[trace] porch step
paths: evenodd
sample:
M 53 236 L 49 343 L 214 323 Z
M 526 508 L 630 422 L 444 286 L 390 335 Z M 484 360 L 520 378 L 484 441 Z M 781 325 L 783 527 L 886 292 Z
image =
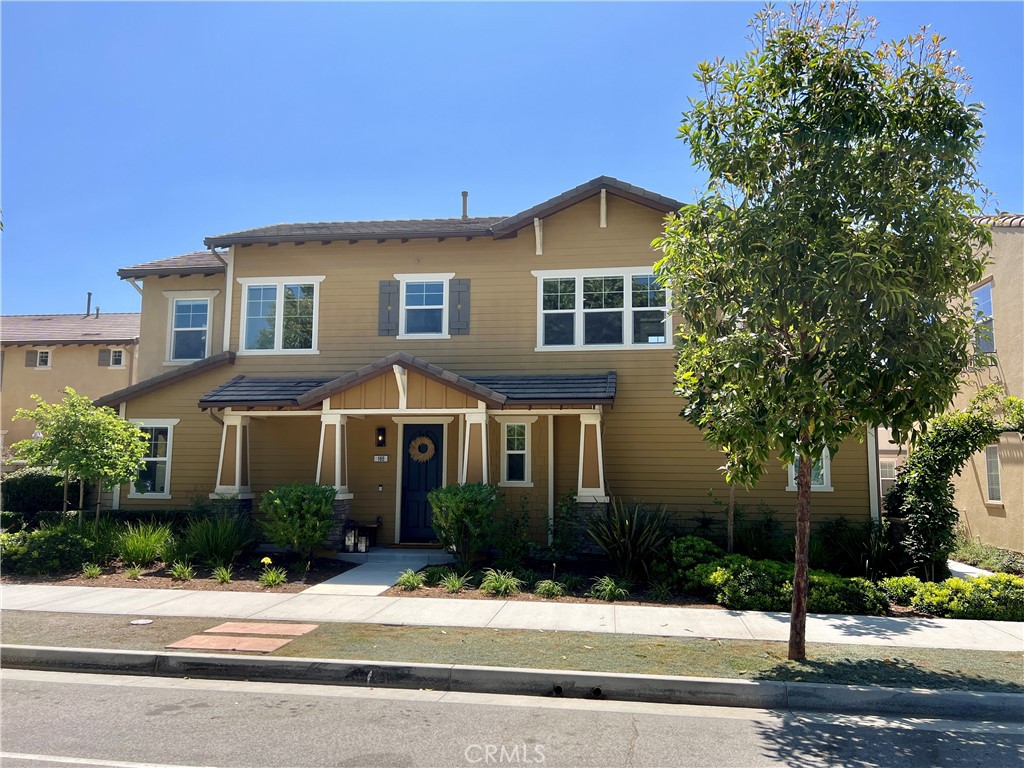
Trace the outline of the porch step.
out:
M 393 565 L 408 563 L 410 568 L 415 563 L 421 563 L 417 567 L 422 567 L 423 562 L 430 565 L 454 562 L 454 558 L 448 553 L 438 548 L 388 548 L 374 547 L 363 553 L 337 552 L 335 559 L 359 564 L 370 563 L 377 563 Z

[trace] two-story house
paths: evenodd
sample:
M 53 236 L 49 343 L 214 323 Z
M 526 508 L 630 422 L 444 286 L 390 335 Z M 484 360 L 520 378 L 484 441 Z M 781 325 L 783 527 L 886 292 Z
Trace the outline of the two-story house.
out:
M 151 434 L 150 454 L 136 486 L 122 488 L 114 502 L 123 507 L 183 507 L 193 496 L 223 493 L 250 500 L 278 483 L 312 481 L 336 486 L 338 512 L 362 521 L 382 520 L 381 541 L 401 543 L 433 539 L 426 493 L 437 485 L 466 481 L 497 482 L 510 509 L 529 503 L 534 537 L 543 541 L 559 497 L 574 492 L 582 506 L 605 505 L 611 495 L 658 504 L 687 515 L 715 510 L 707 494 L 726 497 L 721 455 L 707 446 L 698 431 L 678 417 L 681 403 L 673 393 L 673 330 L 666 290 L 654 281 L 651 242 L 678 201 L 602 176 L 512 216 L 468 217 L 447 219 L 284 224 L 205 238 L 208 250 L 121 269 L 119 276 L 143 285 L 141 382 L 102 399 Z M 873 432 L 815 468 L 815 514 L 863 519 L 878 512 Z M 764 502 L 791 519 L 796 498 L 791 470 L 779 462 L 742 502 Z
M 6 448 L 33 435 L 34 426 L 31 420 L 12 420 L 18 408 L 35 408 L 31 395 L 39 395 L 49 402 L 62 400 L 65 387 L 71 387 L 83 395 L 95 398 L 137 382 L 140 313 L 102 314 L 88 306 L 85 314 L 11 315 L 0 317 L 0 435 L 0 447 Z

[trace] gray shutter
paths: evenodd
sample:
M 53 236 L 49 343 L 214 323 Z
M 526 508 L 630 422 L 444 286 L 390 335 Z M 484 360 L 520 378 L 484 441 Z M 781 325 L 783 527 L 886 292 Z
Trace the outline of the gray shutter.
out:
M 400 309 L 399 302 L 400 296 L 399 292 L 400 286 L 398 280 L 381 280 L 379 284 L 378 336 L 397 336 L 399 329 L 399 315 Z
M 111 364 L 111 349 L 99 349 L 98 365 L 102 367 L 109 367 Z
M 25 366 L 32 368 L 37 367 L 38 359 L 38 351 L 34 350 L 27 350 L 25 360 Z
M 454 335 L 468 335 L 470 331 L 470 279 L 451 279 L 449 283 L 449 334 Z

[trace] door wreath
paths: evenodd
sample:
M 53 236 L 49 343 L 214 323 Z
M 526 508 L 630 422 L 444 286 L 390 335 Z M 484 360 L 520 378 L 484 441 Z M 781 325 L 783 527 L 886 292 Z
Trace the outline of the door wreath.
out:
M 425 463 L 432 459 L 435 455 L 436 449 L 434 442 L 427 436 L 421 436 L 413 439 L 409 445 L 409 454 L 411 459 L 419 463 Z

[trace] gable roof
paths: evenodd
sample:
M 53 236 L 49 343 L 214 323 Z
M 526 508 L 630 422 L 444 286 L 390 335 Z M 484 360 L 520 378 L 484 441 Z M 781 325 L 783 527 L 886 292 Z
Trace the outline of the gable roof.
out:
M 530 376 L 505 375 L 491 376 L 463 376 L 403 352 L 396 352 L 342 376 L 331 379 L 310 377 L 257 377 L 237 376 L 204 395 L 198 402 L 200 408 L 248 407 L 279 407 L 308 408 L 373 378 L 390 373 L 394 365 L 413 371 L 484 402 L 495 409 L 545 405 L 587 405 L 610 404 L 615 400 L 616 376 L 614 371 L 602 374 L 581 374 Z
M 0 317 L 0 341 L 5 344 L 129 344 L 138 342 L 140 330 L 140 313 L 111 313 L 98 315 L 91 314 L 11 315 Z
M 117 273 L 121 279 L 140 278 L 151 276 L 164 277 L 162 276 L 199 274 L 207 276 L 226 272 L 225 264 L 209 251 L 196 251 L 186 254 L 157 260 L 119 269 Z
M 235 361 L 235 353 L 228 351 L 216 354 L 180 368 L 159 375 L 106 395 L 94 401 L 96 406 L 114 406 L 164 388 L 225 365 L 233 365 Z

